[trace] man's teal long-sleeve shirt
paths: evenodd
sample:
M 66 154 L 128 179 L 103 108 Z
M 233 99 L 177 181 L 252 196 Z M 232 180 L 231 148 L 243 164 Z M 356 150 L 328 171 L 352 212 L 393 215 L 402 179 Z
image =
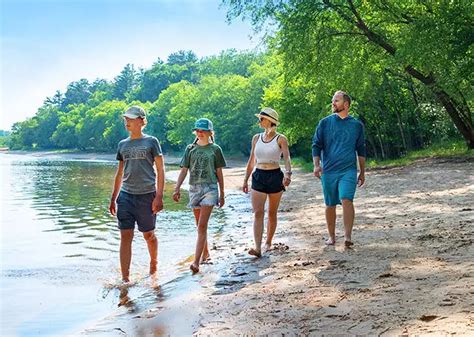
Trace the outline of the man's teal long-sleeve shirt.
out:
M 312 145 L 312 157 L 321 157 L 322 163 L 322 168 L 324 173 L 337 173 L 344 172 L 351 169 L 357 170 L 357 159 L 356 155 L 362 157 L 366 157 L 366 150 L 363 124 L 358 120 L 350 116 L 343 119 L 335 113 L 320 120 L 314 135 Z

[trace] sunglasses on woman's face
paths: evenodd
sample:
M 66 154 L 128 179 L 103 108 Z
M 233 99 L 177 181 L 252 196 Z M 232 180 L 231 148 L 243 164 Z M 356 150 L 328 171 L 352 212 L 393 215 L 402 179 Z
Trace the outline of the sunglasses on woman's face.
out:
M 261 122 L 265 120 L 265 118 L 261 117 L 259 119 L 260 123 Z
M 195 132 L 199 133 L 203 133 L 206 131 L 204 130 L 196 129 Z

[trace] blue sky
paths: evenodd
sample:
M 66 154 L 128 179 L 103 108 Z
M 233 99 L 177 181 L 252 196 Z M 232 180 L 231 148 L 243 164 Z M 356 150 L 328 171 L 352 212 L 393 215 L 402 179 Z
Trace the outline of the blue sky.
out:
M 254 49 L 260 45 L 260 39 L 254 36 L 249 23 L 238 20 L 229 25 L 226 21 L 226 8 L 219 8 L 221 0 L 13 0 L 0 0 L 1 77 L 0 116 L 0 129 L 8 130 L 13 123 L 34 115 L 47 96 L 52 96 L 56 90 L 64 91 L 70 82 L 84 78 L 91 80 L 98 78 L 113 79 L 128 62 L 138 67 L 149 68 L 158 57 L 165 60 L 170 53 L 180 50 L 192 50 L 200 57 L 217 54 L 224 49 L 233 48 L 240 50 Z

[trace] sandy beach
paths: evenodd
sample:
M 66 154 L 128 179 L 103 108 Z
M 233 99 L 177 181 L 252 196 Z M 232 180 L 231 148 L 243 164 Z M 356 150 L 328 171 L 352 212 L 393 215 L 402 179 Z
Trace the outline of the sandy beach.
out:
M 335 247 L 325 246 L 326 233 L 321 185 L 310 173 L 296 172 L 292 183 L 282 200 L 279 224 L 274 242 L 274 249 L 257 260 L 246 252 L 252 243 L 252 218 L 250 201 L 227 205 L 239 218 L 239 225 L 223 238 L 211 238 L 213 264 L 202 266 L 200 274 L 191 277 L 184 269 L 182 279 L 188 279 L 191 290 L 168 300 L 134 311 L 132 321 L 109 317 L 97 327 L 91 327 L 82 333 L 89 336 L 104 334 L 152 336 L 191 334 L 203 336 L 263 335 L 372 335 L 395 336 L 440 335 L 472 336 L 474 332 L 473 305 L 474 291 L 473 270 L 474 170 L 474 161 L 470 159 L 426 159 L 405 167 L 368 171 L 364 188 L 358 190 L 355 203 L 357 212 L 353 235 L 354 247 L 348 249 L 343 247 L 341 211 L 338 207 L 337 242 Z M 242 164 L 225 169 L 226 188 L 238 195 L 244 172 Z
M 398 336 L 403 335 L 474 335 L 473 304 L 474 292 L 473 271 L 474 169 L 473 160 L 421 160 L 407 167 L 368 172 L 366 185 L 358 191 L 355 203 L 357 215 L 353 236 L 356 245 L 351 249 L 344 249 L 341 236 L 335 247 L 324 246 L 326 234 L 323 203 L 320 184 L 309 174 L 296 173 L 290 189 L 283 198 L 281 209 L 284 219 L 279 225 L 275 240 L 275 250 L 257 261 L 242 254 L 236 263 L 241 269 L 231 267 L 227 289 L 207 294 L 199 328 L 195 331 L 199 335 L 232 335 L 239 334 L 262 335 L 290 334 L 319 335 L 337 334 Z M 228 172 L 229 184 L 242 172 Z M 342 233 L 341 216 L 338 208 L 338 234 Z

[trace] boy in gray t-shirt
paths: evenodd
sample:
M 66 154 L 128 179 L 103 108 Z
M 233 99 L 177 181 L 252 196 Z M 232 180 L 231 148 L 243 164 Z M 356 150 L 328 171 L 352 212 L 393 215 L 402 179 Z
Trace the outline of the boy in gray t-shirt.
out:
M 157 261 L 158 243 L 154 232 L 156 220 L 156 213 L 163 209 L 164 169 L 164 161 L 159 141 L 154 137 L 143 134 L 142 130 L 146 124 L 146 112 L 141 108 L 133 105 L 124 113 L 125 126 L 131 135 L 118 143 L 117 158 L 120 162 L 115 176 L 114 187 L 109 208 L 111 214 L 117 216 L 121 239 L 120 248 L 120 262 L 123 282 L 130 282 L 129 273 L 132 253 L 132 242 L 136 223 L 140 232 L 142 232 L 147 244 L 150 257 L 150 266 L 149 271 L 152 276 L 157 272 Z

